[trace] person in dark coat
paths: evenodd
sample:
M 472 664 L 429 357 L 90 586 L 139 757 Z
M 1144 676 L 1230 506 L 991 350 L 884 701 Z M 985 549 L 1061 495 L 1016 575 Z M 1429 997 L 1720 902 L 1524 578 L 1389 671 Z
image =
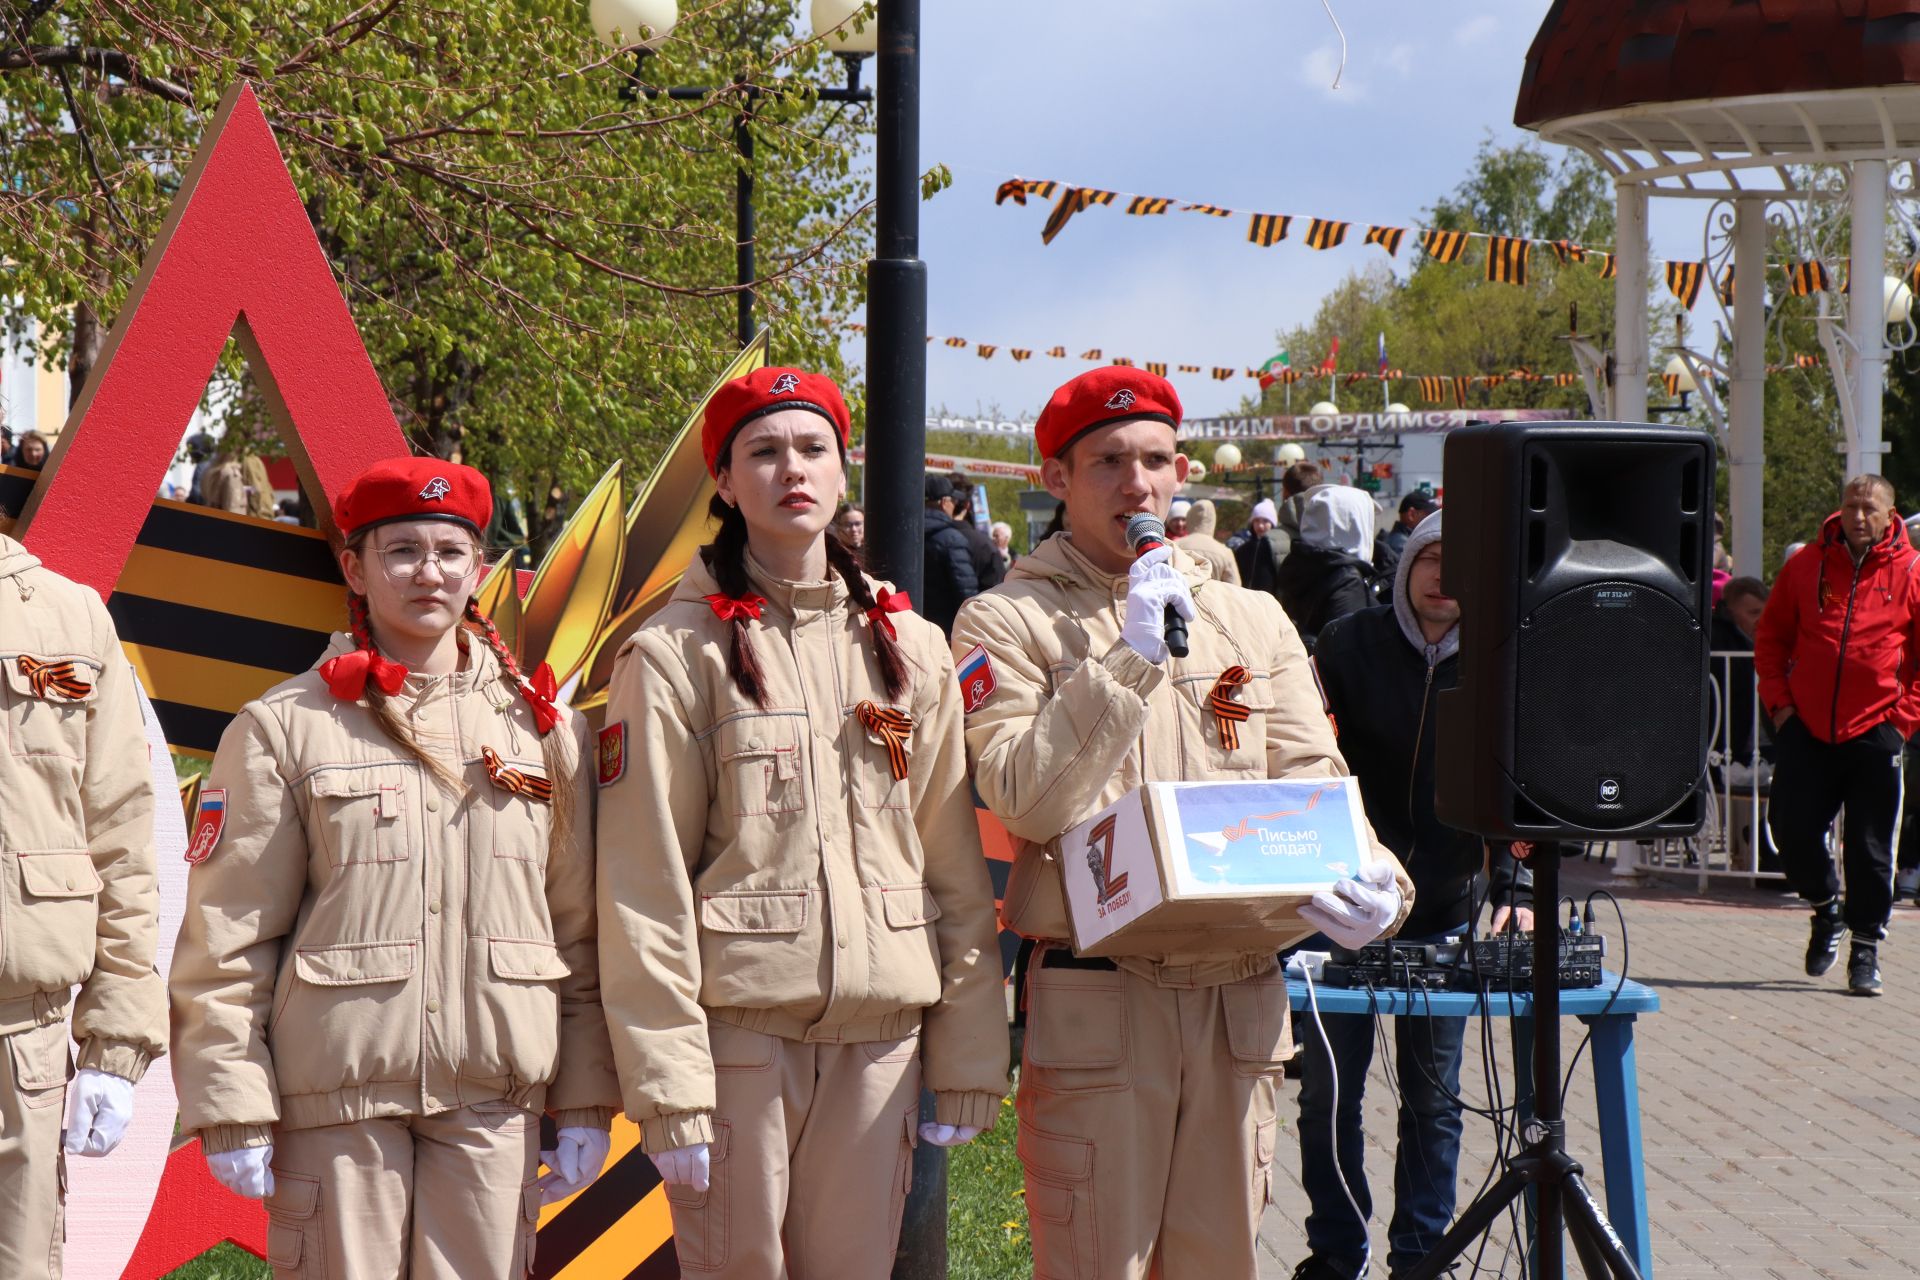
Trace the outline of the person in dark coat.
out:
M 959 524 L 951 517 L 955 507 L 952 481 L 946 476 L 933 475 L 926 478 L 925 495 L 923 561 L 923 600 L 919 602 L 921 613 L 950 634 L 960 605 L 980 591 L 970 544 Z
M 953 484 L 954 518 L 968 542 L 978 589 L 984 591 L 999 584 L 1005 576 L 1005 566 L 988 532 L 979 528 L 974 511 L 974 499 L 978 489 L 974 483 L 955 477 Z
M 1389 602 L 1332 621 L 1321 633 L 1315 663 L 1341 752 L 1360 785 L 1367 816 L 1380 840 L 1400 859 L 1415 884 L 1414 904 L 1397 940 L 1417 944 L 1469 936 L 1481 905 L 1492 903 L 1491 928 L 1532 928 L 1532 879 L 1504 845 L 1489 849 L 1477 836 L 1445 826 L 1435 812 L 1436 691 L 1454 686 L 1457 676 L 1459 604 L 1440 593 L 1441 517 L 1435 512 L 1409 536 Z M 1364 1169 L 1363 1095 L 1374 1046 L 1374 1019 L 1362 1014 L 1322 1014 L 1326 1043 L 1313 1031 L 1304 1036 L 1299 1130 L 1301 1177 L 1311 1205 L 1304 1229 L 1312 1254 L 1294 1274 L 1312 1280 L 1353 1280 L 1368 1268 L 1368 1235 L 1346 1198 L 1350 1186 L 1363 1216 L 1373 1207 Z M 1458 1093 L 1466 1017 L 1396 1017 L 1395 1050 L 1401 1095 L 1387 1274 L 1401 1275 L 1435 1246 L 1452 1219 L 1462 1125 Z
M 1248 527 L 1232 538 L 1226 546 L 1234 555 L 1242 586 L 1276 595 L 1278 568 L 1285 554 L 1285 543 L 1274 533 L 1278 516 L 1276 505 L 1271 499 L 1262 499 L 1253 506 Z
M 1276 573 L 1276 594 L 1310 652 L 1315 650 L 1317 634 L 1332 621 L 1374 604 L 1373 587 L 1376 577 L 1373 563 L 1375 510 L 1372 498 L 1363 490 L 1341 485 L 1323 485 L 1309 492 L 1300 514 L 1300 536 Z

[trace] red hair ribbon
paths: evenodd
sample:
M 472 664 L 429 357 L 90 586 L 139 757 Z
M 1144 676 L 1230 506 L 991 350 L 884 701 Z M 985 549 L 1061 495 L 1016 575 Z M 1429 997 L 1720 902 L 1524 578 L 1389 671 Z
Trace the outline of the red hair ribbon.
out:
M 912 611 L 908 593 L 890 591 L 884 587 L 878 592 L 877 603 L 865 611 L 870 625 L 883 631 L 892 639 L 898 639 L 894 623 L 886 614 Z
M 725 623 L 741 618 L 749 618 L 757 620 L 761 617 L 761 611 L 766 602 L 765 598 L 750 593 L 738 598 L 717 593 L 704 596 L 705 600 L 718 618 Z
M 912 718 L 907 714 L 891 707 L 880 707 L 869 700 L 857 704 L 856 713 L 865 728 L 882 739 L 886 744 L 892 776 L 896 781 L 908 777 L 908 762 L 906 743 L 913 726 Z
M 516 767 L 507 766 L 492 748 L 483 746 L 481 751 L 484 767 L 488 777 L 496 786 L 512 794 L 519 794 L 536 803 L 551 804 L 553 796 L 553 784 L 550 778 L 526 772 Z
M 407 667 L 384 657 L 371 648 L 360 648 L 331 659 L 321 665 L 320 672 L 335 698 L 354 702 L 363 697 L 369 677 L 384 694 L 392 695 L 398 692 L 409 673 Z
M 50 689 L 64 698 L 77 700 L 85 697 L 92 689 L 92 685 L 78 678 L 75 665 L 72 661 L 45 662 L 21 653 L 17 659 L 18 669 L 29 681 L 35 695 L 45 698 Z
M 1250 675 L 1244 666 L 1234 665 L 1224 671 L 1208 695 L 1207 702 L 1216 717 L 1222 748 L 1230 752 L 1239 750 L 1238 725 L 1248 720 L 1250 712 L 1246 705 L 1233 699 L 1231 690 L 1249 683 Z
M 530 680 L 522 680 L 521 691 L 533 712 L 539 734 L 544 735 L 559 723 L 562 715 L 556 703 L 558 690 L 556 677 L 549 663 L 542 662 L 535 670 Z

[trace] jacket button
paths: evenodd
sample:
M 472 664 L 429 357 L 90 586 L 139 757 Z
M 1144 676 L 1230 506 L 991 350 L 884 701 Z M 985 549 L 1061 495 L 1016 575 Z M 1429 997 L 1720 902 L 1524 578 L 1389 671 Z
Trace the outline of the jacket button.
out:
M 762 742 L 758 737 L 749 739 L 747 746 L 749 750 L 760 750 L 762 747 Z
M 441 909 L 440 901 L 436 900 L 429 903 L 428 908 L 430 914 L 438 915 Z
M 350 969 L 345 972 L 345 977 L 350 980 L 358 980 L 363 976 L 362 971 L 355 969 Z
M 839 948 L 844 949 L 848 946 L 848 940 L 846 934 L 839 934 L 836 940 Z
M 441 1007 L 440 1002 L 436 999 L 429 999 L 426 1005 L 426 1011 L 430 1014 L 437 1014 Z
M 438 794 L 430 791 L 425 802 L 426 809 L 430 812 L 436 812 L 439 806 Z

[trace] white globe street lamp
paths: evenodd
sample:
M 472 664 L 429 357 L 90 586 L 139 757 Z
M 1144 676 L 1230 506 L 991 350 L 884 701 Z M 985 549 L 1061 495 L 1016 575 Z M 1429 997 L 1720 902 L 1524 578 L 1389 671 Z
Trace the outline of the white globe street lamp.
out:
M 1386 411 L 1390 415 L 1402 415 L 1409 414 L 1411 411 L 1409 407 L 1403 403 L 1395 402 L 1388 405 Z
M 1196 459 L 1190 462 L 1188 474 L 1188 483 L 1197 482 L 1205 478 L 1209 471 L 1206 464 Z
M 1329 401 L 1322 401 L 1313 405 L 1309 411 L 1310 416 L 1329 416 L 1338 414 L 1339 410 L 1335 404 Z
M 637 47 L 650 51 L 666 40 L 679 20 L 677 0 L 590 0 L 589 19 L 595 31 L 604 42 L 616 48 Z
M 1231 470 L 1238 467 L 1243 461 L 1242 452 L 1238 446 L 1228 443 L 1218 447 L 1214 454 L 1214 464 L 1226 470 Z
M 863 57 L 877 52 L 878 23 L 876 14 L 869 12 L 859 30 L 855 29 L 855 20 L 868 6 L 861 0 L 812 0 L 810 16 L 814 35 L 825 40 L 832 51 L 843 56 Z
M 1883 279 L 1884 321 L 1887 326 L 1902 325 L 1909 322 L 1914 304 L 1913 292 L 1904 281 L 1891 277 Z
M 1664 374 L 1668 377 L 1677 379 L 1675 386 L 1677 393 L 1683 396 L 1698 391 L 1698 385 L 1687 363 L 1678 355 L 1673 355 L 1664 368 Z
M 1290 465 L 1306 460 L 1306 451 L 1300 444 L 1293 442 L 1286 442 L 1278 446 L 1275 452 L 1276 461 L 1283 465 Z

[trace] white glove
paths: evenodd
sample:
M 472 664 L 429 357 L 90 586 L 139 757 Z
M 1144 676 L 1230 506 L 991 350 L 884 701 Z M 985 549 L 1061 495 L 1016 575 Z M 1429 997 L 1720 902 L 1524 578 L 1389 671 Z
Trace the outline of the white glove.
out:
M 1364 866 L 1359 876 L 1340 880 L 1331 891 L 1317 892 L 1299 912 L 1300 917 L 1345 949 L 1357 950 L 1376 938 L 1390 926 L 1398 915 L 1402 900 L 1395 880 L 1392 862 L 1383 859 Z
M 649 1155 L 658 1170 L 663 1181 L 670 1184 L 690 1186 L 695 1192 L 705 1192 L 709 1189 L 710 1161 L 708 1143 L 695 1144 Z
M 1185 579 L 1171 564 L 1172 549 L 1162 546 L 1137 557 L 1130 569 L 1122 632 L 1122 639 L 1146 660 L 1156 663 L 1165 662 L 1169 652 L 1163 635 L 1166 609 L 1170 603 L 1182 618 L 1190 621 L 1196 616 L 1193 601 Z
M 609 1154 L 611 1141 L 609 1132 L 589 1126 L 567 1126 L 559 1129 L 555 1151 L 542 1151 L 542 1159 L 550 1171 L 539 1180 L 544 1203 L 550 1204 L 579 1192 L 597 1178 Z
M 274 1193 L 275 1181 L 270 1167 L 274 1149 L 271 1144 L 205 1155 L 214 1178 L 234 1194 L 251 1199 L 264 1199 Z
M 982 1130 L 974 1126 L 962 1125 L 958 1126 L 932 1123 L 923 1123 L 917 1128 L 922 1141 L 941 1147 L 954 1147 L 966 1144 L 979 1135 Z
M 71 1111 L 65 1142 L 66 1153 L 94 1157 L 105 1156 L 118 1145 L 131 1121 L 133 1113 L 134 1084 L 123 1077 L 91 1068 L 82 1068 L 70 1083 Z

